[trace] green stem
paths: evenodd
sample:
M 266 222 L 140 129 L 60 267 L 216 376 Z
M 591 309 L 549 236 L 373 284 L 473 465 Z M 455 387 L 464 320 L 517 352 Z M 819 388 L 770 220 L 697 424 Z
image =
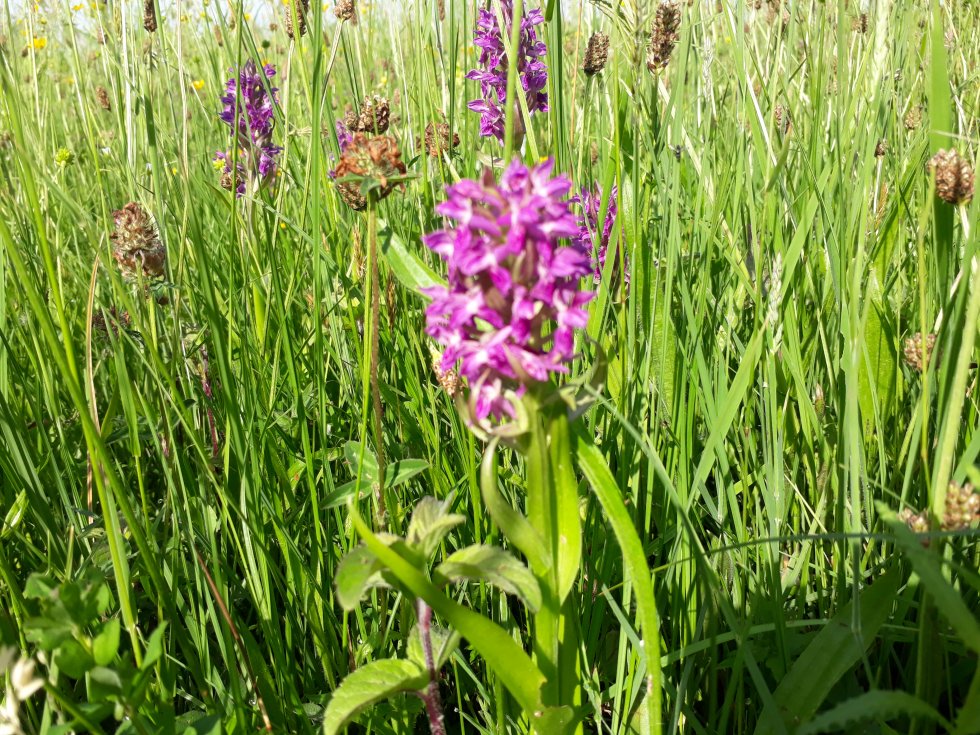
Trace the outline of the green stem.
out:
M 516 62 L 520 42 L 521 30 L 521 22 L 524 12 L 524 0 L 514 0 L 513 11 L 511 19 L 511 30 L 510 41 L 507 52 L 508 71 L 506 93 L 506 111 L 504 153 L 504 160 L 505 164 L 510 160 L 515 148 L 516 117 L 519 113 L 519 108 L 515 103 L 515 98 L 517 87 L 518 66 Z M 524 122 L 520 121 L 522 128 Z

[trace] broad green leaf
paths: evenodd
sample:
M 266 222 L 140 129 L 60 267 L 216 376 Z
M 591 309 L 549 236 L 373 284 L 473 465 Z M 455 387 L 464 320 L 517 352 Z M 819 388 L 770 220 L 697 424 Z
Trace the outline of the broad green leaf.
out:
M 905 716 L 929 719 L 942 724 L 948 731 L 951 726 L 935 709 L 913 695 L 902 691 L 883 691 L 879 690 L 864 693 L 846 701 L 819 715 L 798 730 L 796 735 L 816 735 L 820 733 L 837 732 L 853 729 L 860 721 L 870 720 L 875 723 L 882 723 L 895 718 Z
M 575 475 L 569 422 L 564 407 L 550 423 L 549 455 L 555 494 L 554 503 L 555 507 L 558 598 L 559 603 L 563 602 L 578 578 L 581 565 L 582 545 L 581 513 L 579 506 L 578 483 Z
M 62 672 L 73 679 L 81 679 L 96 664 L 92 656 L 82 646 L 79 642 L 72 638 L 63 642 L 56 651 L 54 657 L 55 663 Z
M 523 709 L 532 712 L 540 708 L 540 690 L 545 680 L 544 676 L 510 634 L 497 624 L 449 599 L 409 560 L 400 554 L 398 549 L 389 547 L 365 524 L 355 504 L 350 504 L 349 510 L 354 527 L 365 543 L 394 576 L 414 595 L 421 598 L 454 629 L 468 640 L 472 648 L 478 652 Z
M 498 587 L 507 593 L 519 596 L 533 612 L 541 608 L 541 593 L 538 583 L 533 574 L 525 565 L 508 552 L 500 548 L 486 545 L 472 545 L 454 553 L 436 568 L 433 577 L 437 583 L 442 579 L 453 581 L 464 580 L 483 581 Z
M 957 715 L 956 724 L 954 735 L 973 735 L 980 732 L 980 665 L 975 671 L 966 699 Z
M 943 573 L 940 558 L 933 552 L 923 547 L 920 541 L 904 523 L 899 521 L 895 513 L 882 503 L 878 503 L 879 512 L 895 536 L 896 540 L 918 576 L 922 585 L 928 592 L 940 613 L 945 617 L 964 644 L 976 653 L 980 653 L 980 623 L 975 614 L 967 605 L 957 590 L 948 582 Z
M 642 637 L 642 651 L 637 653 L 645 658 L 648 675 L 646 704 L 638 724 L 643 735 L 658 735 L 662 730 L 660 650 L 660 624 L 654 596 L 651 574 L 642 543 L 624 503 L 621 492 L 601 452 L 580 428 L 576 433 L 575 453 L 578 464 L 593 490 L 613 531 L 622 554 L 625 568 L 633 585 Z
M 381 573 L 382 565 L 370 550 L 365 545 L 358 545 L 344 556 L 336 571 L 334 581 L 336 593 L 336 599 L 343 609 L 349 611 L 357 607 L 360 603 L 368 589 L 383 585 Z
M 101 666 L 108 665 L 115 657 L 118 651 L 120 639 L 120 624 L 119 619 L 114 617 L 105 623 L 99 633 L 93 640 L 92 647 L 92 651 L 95 663 Z
M 573 732 L 575 726 L 581 719 L 570 706 L 550 707 L 535 712 L 532 719 L 535 732 L 545 735 L 562 735 Z
M 429 560 L 435 553 L 441 543 L 451 529 L 466 521 L 463 515 L 448 513 L 452 499 L 440 501 L 430 496 L 421 499 L 414 508 L 407 532 L 406 541 L 410 547 L 417 548 L 424 559 Z
M 778 711 L 765 708 L 755 731 L 756 735 L 780 732 L 797 722 L 811 718 L 835 685 L 861 658 L 874 641 L 880 628 L 889 618 L 896 593 L 901 579 L 899 569 L 893 569 L 859 594 L 860 630 L 854 630 L 854 600 L 844 606 L 813 639 L 796 660 L 773 694 L 774 701 Z
M 444 286 L 445 282 L 422 260 L 420 256 L 413 252 L 399 236 L 390 229 L 384 221 L 379 220 L 379 233 L 380 249 L 393 273 L 398 280 L 412 291 L 418 293 L 423 288 L 430 288 L 436 286 Z
M 457 632 L 449 630 L 434 624 L 430 624 L 430 641 L 432 646 L 434 662 L 436 670 L 440 670 L 454 650 L 458 647 L 461 637 Z M 409 637 L 406 651 L 408 658 L 423 667 L 426 666 L 424 651 L 422 646 L 419 626 L 415 625 Z
M 164 645 L 163 636 L 167 625 L 166 621 L 162 621 L 154 630 L 150 635 L 145 648 L 143 660 L 141 668 L 145 671 L 154 665 L 163 656 L 164 650 L 163 643 Z
M 422 690 L 428 683 L 428 676 L 424 668 L 414 662 L 400 659 L 384 659 L 367 664 L 351 673 L 334 692 L 324 712 L 323 735 L 336 735 L 348 721 L 365 708 L 381 700 L 401 692 Z
M 872 273 L 867 294 L 866 313 L 863 344 L 864 352 L 860 360 L 859 377 L 859 402 L 862 418 L 862 423 L 866 442 L 871 439 L 884 411 L 892 404 L 897 381 L 896 350 L 882 317 L 885 313 L 876 276 Z
M 328 509 L 344 505 L 352 497 L 360 498 L 363 493 L 367 492 L 377 483 L 378 471 L 377 459 L 373 452 L 366 448 L 364 452 L 360 483 L 355 479 L 336 487 L 332 492 L 325 496 L 322 507 Z M 404 459 L 387 464 L 385 471 L 385 486 L 390 489 L 399 486 L 429 467 L 428 463 L 418 459 Z M 352 441 L 347 443 L 344 448 L 345 458 L 352 472 L 356 475 L 360 456 L 360 444 Z
M 525 555 L 534 571 L 540 577 L 548 573 L 551 567 L 551 561 L 541 537 L 531 526 L 525 517 L 515 510 L 500 493 L 497 483 L 496 456 L 495 451 L 498 439 L 494 438 L 488 445 L 483 456 L 480 479 L 482 498 L 487 509 L 497 526 L 512 544 Z

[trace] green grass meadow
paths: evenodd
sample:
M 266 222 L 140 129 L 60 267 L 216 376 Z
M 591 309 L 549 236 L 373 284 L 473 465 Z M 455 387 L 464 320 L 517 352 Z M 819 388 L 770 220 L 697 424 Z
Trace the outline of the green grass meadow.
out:
M 1 733 L 319 733 L 341 682 L 373 661 L 410 656 L 417 608 L 404 584 L 370 589 L 356 606 L 338 602 L 338 569 L 366 526 L 403 537 L 422 498 L 432 496 L 461 518 L 433 547 L 436 563 L 475 543 L 518 550 L 481 493 L 485 438 L 471 431 L 436 378 L 421 287 L 446 279 L 445 265 L 420 239 L 445 223 L 434 211 L 448 184 L 504 170 L 503 146 L 479 135 L 473 37 L 476 0 L 361 0 L 354 24 L 313 0 L 304 37 L 285 34 L 288 3 L 203 0 L 159 3 L 157 32 L 146 32 L 140 2 L 4 2 L 0 12 L 0 653 Z M 976 519 L 952 530 L 944 522 L 951 491 L 979 480 L 980 201 L 943 202 L 927 162 L 941 149 L 955 148 L 975 169 L 980 141 L 980 5 L 970 0 L 682 1 L 679 36 L 668 65 L 655 75 L 644 61 L 658 3 L 644 0 L 524 0 L 544 12 L 550 111 L 532 116 L 518 156 L 530 165 L 550 156 L 576 186 L 619 187 L 618 216 L 598 290 L 567 382 L 606 370 L 574 432 L 590 441 L 570 454 L 581 528 L 582 564 L 571 593 L 578 717 L 568 730 L 536 724 L 510 685 L 506 657 L 491 658 L 435 604 L 435 624 L 463 635 L 442 664 L 438 684 L 448 733 L 913 733 L 980 733 L 980 553 Z M 230 142 L 219 115 L 226 79 L 248 59 L 275 65 L 281 173 L 266 190 L 237 199 L 222 187 L 211 156 Z M 340 155 L 333 123 L 374 93 L 391 101 L 391 130 L 409 172 L 402 186 L 364 213 L 348 208 L 329 174 Z M 163 278 L 124 278 L 112 256 L 113 212 L 137 201 L 151 214 L 168 255 Z M 445 597 L 483 617 L 530 655 L 536 619 L 519 597 L 488 581 L 445 586 Z M 386 735 L 430 732 L 422 700 L 400 688 L 364 697 L 346 732 Z M 520 511 L 533 473 L 524 455 L 497 447 L 497 494 Z M 587 40 L 598 29 L 610 35 L 609 64 L 595 77 L 581 71 Z M 425 153 L 424 129 L 445 121 L 461 145 L 437 159 Z M 34 661 L 39 690 L 18 695 L 14 663 Z M 937 336 L 921 371 L 905 355 L 922 348 L 917 333 Z

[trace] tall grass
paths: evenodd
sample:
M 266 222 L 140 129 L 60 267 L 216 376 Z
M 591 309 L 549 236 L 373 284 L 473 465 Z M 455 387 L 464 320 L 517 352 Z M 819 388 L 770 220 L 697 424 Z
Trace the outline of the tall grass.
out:
M 338 562 L 358 542 L 342 499 L 368 453 L 425 470 L 382 489 L 388 530 L 402 534 L 419 498 L 447 498 L 464 518 L 442 550 L 502 540 L 479 495 L 481 443 L 467 428 L 433 376 L 420 285 L 443 271 L 419 237 L 435 228 L 444 185 L 506 164 L 496 141 L 478 138 L 471 36 L 476 4 L 458 0 L 360 3 L 358 24 L 338 24 L 330 5 L 311 7 L 306 37 L 287 39 L 283 4 L 164 4 L 158 32 L 147 35 L 132 3 L 24 7 L 7 1 L 0 29 L 0 176 L 0 642 L 36 656 L 40 633 L 59 621 L 58 586 L 107 583 L 111 594 L 72 634 L 86 648 L 109 621 L 118 619 L 123 643 L 101 668 L 118 674 L 121 692 L 103 692 L 105 673 L 72 677 L 73 653 L 44 657 L 45 691 L 20 707 L 26 732 L 248 732 L 318 732 L 322 708 L 347 674 L 367 662 L 405 651 L 413 602 L 388 589 L 348 615 L 334 600 Z M 609 256 L 575 372 L 608 355 L 606 384 L 583 420 L 622 494 L 651 571 L 659 615 L 664 731 L 699 733 L 834 732 L 860 721 L 866 732 L 980 732 L 977 530 L 940 533 L 949 482 L 980 484 L 977 390 L 978 202 L 954 207 L 937 198 L 925 162 L 940 148 L 957 148 L 974 166 L 980 139 L 980 12 L 974 3 L 692 3 L 683 6 L 679 41 L 667 69 L 651 75 L 643 61 L 655 3 L 546 2 L 551 112 L 534 118 L 522 151 L 526 161 L 552 155 L 578 186 L 619 186 L 619 211 Z M 634 595 L 610 521 L 582 479 L 583 554 L 581 639 L 587 732 L 630 733 L 646 701 Z M 366 365 L 368 219 L 344 206 L 328 173 L 338 153 L 333 122 L 371 92 L 392 99 L 393 126 L 413 179 L 379 206 L 381 445 L 375 439 Z M 210 156 L 229 141 L 216 115 L 227 71 L 251 57 L 278 67 L 283 173 L 269 192 L 245 202 L 220 189 Z M 447 663 L 441 687 L 451 732 L 516 732 L 527 726 L 496 675 L 465 641 Z M 154 215 L 169 255 L 165 284 L 122 279 L 109 253 L 112 211 L 138 200 Z M 527 613 L 490 586 L 453 589 L 456 600 L 529 641 Z M 379 733 L 423 732 L 422 703 L 402 696 L 363 713 L 356 728 Z M 424 128 L 444 119 L 462 140 L 453 155 L 433 160 L 420 148 Z M 611 63 L 591 80 L 580 71 L 586 40 L 598 28 L 611 35 Z M 905 338 L 936 331 L 936 347 L 922 374 L 902 358 Z M 526 474 L 517 454 L 501 455 L 501 486 L 520 508 Z M 895 516 L 905 508 L 933 514 L 927 549 Z M 361 513 L 378 514 L 376 493 L 360 499 Z M 96 101 L 99 85 L 108 90 L 109 112 Z M 55 163 L 61 147 L 74 154 L 69 165 Z

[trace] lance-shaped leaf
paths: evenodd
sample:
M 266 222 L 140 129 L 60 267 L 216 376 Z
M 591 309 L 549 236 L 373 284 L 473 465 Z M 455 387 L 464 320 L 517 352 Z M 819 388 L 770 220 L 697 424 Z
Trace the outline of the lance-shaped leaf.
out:
M 366 707 L 400 692 L 415 691 L 423 689 L 428 683 L 428 675 L 423 667 L 412 661 L 396 659 L 385 659 L 367 664 L 351 673 L 335 691 L 325 710 L 323 728 L 324 735 L 336 735 L 346 723 Z
M 541 592 L 537 581 L 531 571 L 515 557 L 501 548 L 484 545 L 472 545 L 454 553 L 436 568 L 433 577 L 435 582 L 468 580 L 475 581 L 484 581 L 497 587 L 505 592 L 519 596 L 532 611 L 537 611 L 541 604 Z

